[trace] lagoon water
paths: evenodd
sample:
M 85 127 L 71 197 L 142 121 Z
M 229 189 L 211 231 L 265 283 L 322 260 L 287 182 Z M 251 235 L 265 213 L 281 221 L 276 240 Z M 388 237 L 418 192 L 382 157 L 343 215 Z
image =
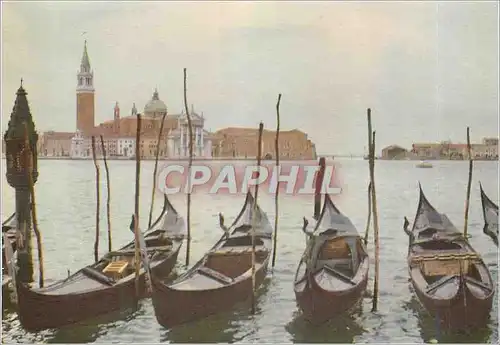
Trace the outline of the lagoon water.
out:
M 303 215 L 310 219 L 313 210 L 312 197 L 280 196 L 277 263 L 259 292 L 257 312 L 253 317 L 247 304 L 239 305 L 232 311 L 169 330 L 162 328 L 156 321 L 151 301 L 143 299 L 138 310 L 109 316 L 64 329 L 30 333 L 23 331 L 14 311 L 4 311 L 2 323 L 2 342 L 9 342 L 221 342 L 335 342 L 422 343 L 438 336 L 434 321 L 423 311 L 410 289 L 406 261 L 408 239 L 402 229 L 404 215 L 411 221 L 415 214 L 418 200 L 418 181 L 420 181 L 429 200 L 438 210 L 447 214 L 459 230 L 463 229 L 468 161 L 435 161 L 433 169 L 417 169 L 413 161 L 377 161 L 375 168 L 381 247 L 379 309 L 372 313 L 370 296 L 364 299 L 361 310 L 349 318 L 345 317 L 319 327 L 312 327 L 302 321 L 296 305 L 292 285 L 297 264 L 304 248 L 305 240 L 301 228 Z M 95 171 L 92 161 L 69 161 L 39 160 L 40 175 L 36 187 L 38 220 L 43 239 L 46 279 L 52 281 L 66 277 L 68 269 L 72 272 L 92 262 L 95 226 Z M 190 265 L 194 264 L 221 235 L 217 214 L 222 211 L 228 223 L 236 216 L 244 200 L 244 196 L 194 194 L 192 198 L 192 238 Z M 469 221 L 470 243 L 482 254 L 496 282 L 498 275 L 496 246 L 482 232 L 483 223 L 479 190 L 479 180 L 492 200 L 498 201 L 498 162 L 474 162 Z M 110 161 L 111 191 L 111 219 L 114 249 L 134 239 L 128 227 L 134 208 L 135 165 L 133 161 Z M 367 215 L 367 187 L 369 179 L 367 160 L 337 160 L 344 193 L 333 199 L 339 209 L 349 217 L 360 232 L 364 232 Z M 498 342 L 498 301 L 496 295 L 488 326 L 469 335 L 439 335 L 439 342 Z M 149 212 L 154 161 L 142 162 L 140 216 L 142 228 L 146 225 Z M 105 172 L 101 161 L 101 192 L 100 253 L 104 254 L 107 247 L 106 198 Z M 14 190 L 5 182 L 5 160 L 2 160 L 2 215 L 4 219 L 14 211 Z M 274 197 L 259 192 L 259 203 L 274 224 Z M 182 195 L 173 195 L 170 200 L 182 214 L 186 213 L 186 198 Z M 185 271 L 185 244 L 179 257 L 176 273 Z M 372 259 L 369 287 L 373 285 L 373 241 L 371 235 L 368 247 Z M 162 197 L 155 196 L 155 214 L 160 213 Z

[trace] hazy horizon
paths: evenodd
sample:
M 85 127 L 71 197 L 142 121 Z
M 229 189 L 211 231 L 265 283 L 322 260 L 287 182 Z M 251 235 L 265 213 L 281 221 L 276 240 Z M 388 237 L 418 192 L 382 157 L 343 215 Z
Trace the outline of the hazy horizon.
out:
M 412 142 L 432 142 L 446 140 L 465 142 L 467 125 L 471 127 L 471 140 L 476 143 L 486 136 L 498 137 L 498 3 L 414 2 L 383 3 L 323 2 L 126 2 L 100 3 L 94 2 L 2 3 L 2 127 L 5 132 L 21 77 L 24 81 L 37 130 L 75 131 L 76 125 L 76 76 L 86 38 L 96 92 L 96 124 L 112 118 L 115 101 L 119 102 L 122 116 L 128 116 L 134 101 L 140 113 L 156 87 L 171 113 L 179 113 L 183 108 L 183 67 L 188 69 L 188 102 L 206 117 L 206 130 L 233 126 L 257 127 L 262 120 L 266 128 L 274 131 L 276 124 L 275 106 L 278 94 L 282 92 L 281 125 L 283 130 L 298 128 L 308 133 L 319 154 L 363 154 L 367 145 L 366 108 L 372 108 L 373 127 L 377 132 L 377 153 L 385 146 L 396 144 L 409 148 Z

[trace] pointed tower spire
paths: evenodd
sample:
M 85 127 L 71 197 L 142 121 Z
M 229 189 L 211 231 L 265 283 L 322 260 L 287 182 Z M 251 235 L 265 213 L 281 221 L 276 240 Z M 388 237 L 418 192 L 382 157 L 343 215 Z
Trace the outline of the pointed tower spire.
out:
M 137 109 L 135 103 L 134 101 L 131 113 L 132 116 L 136 116 L 137 114 Z
M 90 67 L 91 69 L 87 48 L 87 42 L 85 39 L 84 44 L 84 49 L 81 61 L 81 65 L 80 70 L 82 72 L 90 72 Z
M 94 95 L 95 91 L 93 83 L 93 73 L 91 69 L 87 48 L 87 42 L 85 39 L 83 55 L 81 61 L 80 69 L 77 75 L 77 84 L 76 88 L 77 98 L 77 129 L 86 133 L 90 132 L 94 128 L 95 116 L 95 108 Z
M 4 138 L 6 145 L 7 167 L 6 175 L 9 184 L 15 188 L 28 188 L 27 169 L 23 155 L 27 152 L 33 155 L 33 165 L 32 169 L 33 182 L 36 182 L 38 176 L 37 165 L 37 147 L 38 137 L 30 110 L 27 98 L 27 93 L 23 87 L 22 82 L 16 94 L 16 98 L 7 129 L 5 133 Z M 25 135 L 27 129 L 29 148 L 25 146 Z

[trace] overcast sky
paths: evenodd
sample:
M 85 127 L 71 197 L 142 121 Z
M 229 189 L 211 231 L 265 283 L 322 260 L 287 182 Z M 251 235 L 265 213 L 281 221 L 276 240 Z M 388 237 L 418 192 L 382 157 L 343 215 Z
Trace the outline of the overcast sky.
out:
M 403 2 L 399 3 L 307 2 L 229 2 L 180 2 L 52 3 L 2 3 L 2 123 L 4 132 L 21 78 L 27 90 L 33 116 L 39 131 L 49 130 L 74 131 L 76 126 L 76 78 L 86 37 L 96 91 L 96 124 L 112 118 L 114 103 L 119 101 L 122 115 L 129 115 L 133 101 L 141 112 L 156 87 L 171 113 L 179 113 L 183 106 L 183 67 L 188 68 L 188 101 L 207 118 L 206 127 L 213 130 L 230 126 L 256 126 L 261 119 L 267 128 L 274 129 L 276 125 L 275 105 L 278 93 L 282 93 L 281 124 L 283 129 L 299 128 L 305 131 L 316 144 L 319 153 L 363 153 L 367 141 L 366 108 L 371 107 L 377 136 L 377 151 L 391 143 L 409 147 L 413 141 L 466 140 L 466 126 L 471 126 L 472 139 L 477 142 L 484 136 L 498 136 L 498 6 L 496 2 L 472 3 Z

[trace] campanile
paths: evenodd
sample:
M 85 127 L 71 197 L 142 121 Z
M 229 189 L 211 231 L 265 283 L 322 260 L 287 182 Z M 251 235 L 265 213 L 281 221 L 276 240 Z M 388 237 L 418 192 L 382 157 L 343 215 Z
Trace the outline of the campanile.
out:
M 77 130 L 87 133 L 91 131 L 94 127 L 95 107 L 95 101 L 94 97 L 95 91 L 93 83 L 93 72 L 91 69 L 87 48 L 87 43 L 85 39 L 83 55 L 81 60 L 80 69 L 77 75 L 77 86 L 76 90 L 77 102 Z

